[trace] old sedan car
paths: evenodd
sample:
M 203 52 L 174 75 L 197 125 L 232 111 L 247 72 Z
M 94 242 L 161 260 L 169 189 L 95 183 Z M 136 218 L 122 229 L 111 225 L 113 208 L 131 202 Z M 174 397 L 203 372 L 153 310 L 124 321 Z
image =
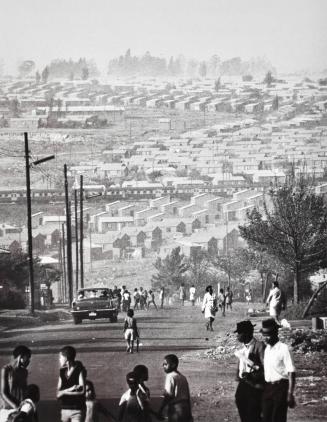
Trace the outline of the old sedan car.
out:
M 88 319 L 93 320 L 103 318 L 108 318 L 112 322 L 117 322 L 119 307 L 118 297 L 113 297 L 111 289 L 106 288 L 85 288 L 77 291 L 77 294 L 72 303 L 72 309 L 71 311 L 75 325 L 81 323 L 83 319 Z

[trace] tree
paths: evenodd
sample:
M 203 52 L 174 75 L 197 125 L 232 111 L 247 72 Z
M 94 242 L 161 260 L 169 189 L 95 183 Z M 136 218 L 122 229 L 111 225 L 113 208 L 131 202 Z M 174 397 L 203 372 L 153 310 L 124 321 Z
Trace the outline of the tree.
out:
M 221 87 L 221 79 L 220 77 L 215 81 L 214 88 L 217 93 L 220 89 Z
M 212 267 L 210 257 L 206 251 L 200 249 L 196 249 L 190 253 L 190 257 L 186 261 L 188 268 L 187 275 L 191 278 L 192 282 L 197 289 L 204 289 L 206 285 L 210 284 L 209 280 L 213 277 L 211 272 Z
M 294 304 L 299 302 L 299 286 L 303 275 L 308 274 L 326 264 L 327 220 L 327 214 L 322 197 L 316 195 L 313 190 L 304 179 L 296 180 L 290 176 L 290 180 L 280 187 L 271 189 L 269 193 L 273 208 L 269 209 L 265 200 L 263 215 L 256 208 L 248 214 L 249 222 L 239 227 L 241 235 L 254 250 L 266 252 L 270 255 L 275 257 L 293 273 L 293 294 Z
M 272 71 L 268 71 L 266 74 L 264 79 L 263 82 L 264 83 L 269 87 L 271 86 L 271 85 L 274 81 L 274 79 L 271 72 Z
M 225 255 L 221 255 L 213 258 L 212 262 L 214 266 L 222 271 L 227 275 L 228 279 L 228 286 L 230 286 L 232 281 L 237 282 L 244 283 L 246 275 L 249 273 L 252 268 L 252 263 L 251 256 L 248 250 L 243 248 L 239 248 L 231 251 Z
M 24 78 L 25 77 L 27 76 L 34 70 L 35 66 L 35 62 L 31 60 L 25 60 L 19 64 L 18 68 L 19 76 Z
M 207 67 L 205 62 L 204 61 L 200 63 L 199 70 L 199 75 L 203 78 L 205 78 L 207 74 Z
M 9 108 L 11 113 L 13 117 L 19 117 L 20 113 L 20 107 L 19 102 L 17 98 L 14 98 L 10 100 L 9 104 Z
M 272 110 L 278 110 L 279 106 L 279 97 L 276 95 L 273 100 L 272 105 Z
M 82 80 L 87 80 L 89 77 L 89 71 L 87 67 L 83 67 L 82 70 Z
M 173 249 L 170 254 L 166 256 L 163 260 L 160 258 L 157 259 L 154 265 L 158 272 L 152 276 L 152 284 L 155 289 L 162 287 L 165 287 L 166 290 L 171 292 L 176 290 L 183 281 L 185 273 L 188 268 L 184 255 L 180 253 L 180 247 L 176 247 L 178 248 Z
M 36 70 L 35 77 L 36 84 L 39 84 L 41 80 L 41 76 L 38 70 L 37 72 Z
M 42 79 L 43 84 L 44 83 L 47 83 L 49 76 L 49 69 L 47 65 L 43 70 L 41 75 Z

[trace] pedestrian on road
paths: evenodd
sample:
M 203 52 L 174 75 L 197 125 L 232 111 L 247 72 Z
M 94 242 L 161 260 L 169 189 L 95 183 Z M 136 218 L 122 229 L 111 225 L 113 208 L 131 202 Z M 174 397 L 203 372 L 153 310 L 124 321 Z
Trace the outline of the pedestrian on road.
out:
M 279 318 L 282 308 L 282 293 L 279 287 L 279 283 L 276 281 L 274 281 L 271 289 L 267 298 L 266 304 L 269 306 L 269 315 L 276 320 L 277 324 L 279 324 Z
M 218 306 L 222 313 L 222 316 L 225 316 L 225 306 L 226 306 L 225 302 L 225 298 L 224 289 L 221 288 L 219 291 L 218 298 Z
M 252 303 L 252 290 L 250 287 L 247 291 L 246 289 L 245 296 L 245 297 L 248 307 L 250 304 L 251 301 Z
M 127 315 L 124 322 L 124 330 L 123 328 L 124 335 L 125 341 L 126 339 L 127 347 L 126 352 L 129 353 L 134 353 L 134 342 L 139 336 L 136 319 L 134 317 L 134 312 L 131 308 L 127 311 Z
M 231 291 L 229 285 L 226 289 L 225 298 L 226 309 L 227 311 L 229 307 L 231 311 L 232 310 L 233 296 L 233 292 Z
M 96 399 L 96 395 L 94 385 L 92 381 L 86 379 L 85 386 L 86 410 L 85 422 L 100 422 L 100 415 L 103 415 L 110 420 L 117 420 L 108 409 L 107 409 Z
M 70 346 L 65 346 L 60 350 L 59 357 L 60 368 L 57 392 L 57 397 L 59 401 L 61 410 L 61 422 L 84 422 L 86 406 L 85 403 L 85 388 L 86 370 L 80 361 L 76 361 L 76 351 L 74 347 Z
M 155 302 L 155 295 L 153 291 L 151 290 L 149 290 L 149 299 L 147 305 L 147 307 L 148 311 L 151 303 L 152 303 L 157 311 L 158 311 L 158 308 Z
M 186 297 L 186 293 L 184 284 L 183 283 L 180 285 L 179 292 L 179 296 L 182 306 L 184 306 L 184 304 Z
M 123 302 L 122 304 L 122 308 L 123 312 L 127 312 L 130 308 L 131 301 L 131 297 L 129 291 L 126 289 L 125 289 L 122 296 Z
M 143 299 L 143 303 L 144 309 L 147 309 L 148 294 L 147 290 L 143 290 L 142 295 L 141 295 Z
M 122 290 L 118 289 L 117 285 L 115 285 L 113 290 L 113 294 L 114 298 L 117 298 L 118 302 L 118 308 L 120 311 L 121 307 L 121 303 L 122 297 L 121 291 Z
M 213 332 L 213 321 L 214 321 L 217 310 L 217 301 L 216 296 L 211 285 L 210 285 L 206 287 L 206 292 L 203 299 L 202 308 L 202 312 L 207 320 L 206 326 L 207 332 L 209 329 Z
M 178 367 L 179 361 L 177 356 L 173 354 L 170 354 L 165 356 L 163 364 L 163 368 L 166 375 L 164 393 L 164 397 L 159 410 L 159 416 L 162 417 L 162 414 L 165 407 L 168 406 L 168 422 L 191 422 L 193 421 L 191 409 L 190 394 L 188 382 L 185 376 L 178 371 Z
M 142 396 L 138 395 L 139 387 L 139 380 L 134 372 L 129 372 L 126 376 L 126 381 L 129 388 L 121 397 L 119 404 L 119 416 L 118 418 L 119 422 L 144 422 L 144 404 L 142 401 Z
M 0 409 L 17 409 L 20 404 L 25 397 L 27 386 L 28 372 L 27 368 L 30 362 L 31 354 L 31 350 L 27 347 L 23 345 L 19 345 L 13 350 L 12 354 L 13 356 L 12 361 L 1 369 L 0 390 Z M 6 414 L 6 412 L 0 412 L 1 413 Z
M 140 308 L 140 293 L 139 293 L 137 288 L 135 288 L 134 291 L 133 295 L 134 301 L 134 312 L 135 310 Z
M 243 344 L 243 348 L 234 353 L 239 359 L 236 378 L 238 385 L 235 396 L 236 403 L 241 421 L 242 422 L 261 422 L 262 396 L 264 385 L 264 354 L 265 344 L 253 337 L 254 325 L 248 320 L 237 323 L 236 333 L 238 341 Z
M 163 308 L 165 296 L 165 288 L 163 287 L 162 286 L 159 293 L 160 307 L 162 310 Z
M 140 309 L 143 310 L 144 310 L 145 306 L 144 292 L 143 287 L 140 287 L 139 291 L 140 295 Z
M 262 404 L 263 416 L 263 422 L 287 422 L 287 411 L 288 407 L 293 408 L 295 407 L 294 391 L 295 387 L 295 369 L 292 355 L 287 344 L 283 343 L 279 341 L 278 332 L 279 326 L 274 319 L 267 319 L 262 322 L 262 327 L 261 331 L 264 341 L 267 345 L 264 354 L 264 374 L 266 383 L 264 388 Z
M 195 284 L 192 284 L 189 290 L 190 300 L 190 301 L 193 307 L 195 304 L 195 297 L 196 289 L 194 285 Z

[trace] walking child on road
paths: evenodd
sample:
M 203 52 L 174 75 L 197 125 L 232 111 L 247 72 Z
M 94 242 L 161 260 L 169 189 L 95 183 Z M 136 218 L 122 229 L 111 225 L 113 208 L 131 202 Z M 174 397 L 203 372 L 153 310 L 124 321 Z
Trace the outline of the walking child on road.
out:
M 165 288 L 163 287 L 162 286 L 159 293 L 160 307 L 162 310 L 163 308 L 165 296 Z
M 148 311 L 151 303 L 152 303 L 157 311 L 158 311 L 158 308 L 155 302 L 155 295 L 153 291 L 151 290 L 149 290 L 149 298 L 148 302 L 147 307 Z
M 232 310 L 233 294 L 233 293 L 230 289 L 230 287 L 228 287 L 226 288 L 225 299 L 226 309 L 227 311 L 229 307 L 231 311 Z
M 134 301 L 134 310 L 138 309 L 140 308 L 139 304 L 140 306 L 140 293 L 139 293 L 137 288 L 135 288 L 134 291 L 133 295 Z
M 139 337 L 139 333 L 138 331 L 136 319 L 134 317 L 134 312 L 131 308 L 127 311 L 127 315 L 124 322 L 124 330 L 123 328 L 124 335 L 125 341 L 126 339 L 127 347 L 126 352 L 129 353 L 134 353 L 134 341 L 138 339 Z
M 218 295 L 218 306 L 221 310 L 222 314 L 222 316 L 225 316 L 225 299 L 224 290 L 221 288 Z
M 86 410 L 86 414 L 84 422 L 99 422 L 101 414 L 110 420 L 118 421 L 116 420 L 118 419 L 114 417 L 109 410 L 108 410 L 96 399 L 96 395 L 94 385 L 90 380 L 86 380 L 85 385 Z
M 165 356 L 163 364 L 163 368 L 166 374 L 164 393 L 164 397 L 160 407 L 159 414 L 162 417 L 163 410 L 167 405 L 168 409 L 168 422 L 189 422 L 193 421 L 191 409 L 189 385 L 185 376 L 178 371 L 178 367 L 179 361 L 177 356 L 173 354 L 170 354 Z
M 192 285 L 189 290 L 189 294 L 191 305 L 194 306 L 195 304 L 195 297 L 196 289 L 193 284 Z

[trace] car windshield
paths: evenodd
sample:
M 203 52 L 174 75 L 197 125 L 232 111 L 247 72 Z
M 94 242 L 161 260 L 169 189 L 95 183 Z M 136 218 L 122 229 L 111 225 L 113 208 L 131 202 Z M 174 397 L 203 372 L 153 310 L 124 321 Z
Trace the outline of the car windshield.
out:
M 93 298 L 106 299 L 109 297 L 109 293 L 108 290 L 104 289 L 89 289 L 91 290 L 86 290 L 78 291 L 77 295 L 77 299 L 80 300 L 85 300 Z

